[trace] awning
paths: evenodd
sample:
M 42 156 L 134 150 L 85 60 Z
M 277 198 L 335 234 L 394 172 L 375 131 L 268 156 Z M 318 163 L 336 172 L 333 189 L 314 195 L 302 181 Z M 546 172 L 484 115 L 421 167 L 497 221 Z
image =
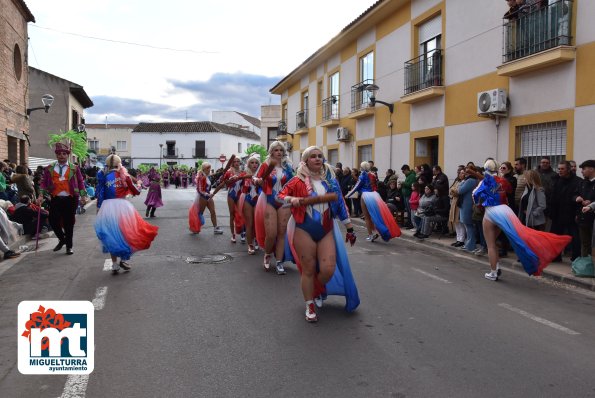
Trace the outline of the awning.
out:
M 44 158 L 32 157 L 30 156 L 28 159 L 28 166 L 33 172 L 39 166 L 44 166 L 44 167 L 56 161 L 56 159 L 48 159 Z

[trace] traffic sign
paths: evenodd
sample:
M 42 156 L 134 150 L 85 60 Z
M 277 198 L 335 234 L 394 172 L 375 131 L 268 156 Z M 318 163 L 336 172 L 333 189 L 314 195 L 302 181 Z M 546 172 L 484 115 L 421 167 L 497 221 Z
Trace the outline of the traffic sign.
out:
M 227 159 L 226 155 L 222 155 L 224 154 L 220 155 L 219 160 L 222 163 L 224 163 Z

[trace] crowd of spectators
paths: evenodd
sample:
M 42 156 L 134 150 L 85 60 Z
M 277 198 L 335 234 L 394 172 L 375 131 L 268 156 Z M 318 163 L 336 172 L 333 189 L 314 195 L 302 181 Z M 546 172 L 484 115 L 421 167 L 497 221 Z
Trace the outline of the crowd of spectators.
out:
M 571 243 L 556 261 L 561 261 L 563 256 L 568 256 L 572 262 L 579 257 L 592 256 L 595 224 L 595 160 L 587 160 L 579 166 L 582 176 L 578 176 L 576 162 L 561 160 L 553 169 L 549 157 L 542 157 L 535 169 L 528 169 L 526 158 L 516 158 L 513 164 L 507 161 L 500 163 L 499 175 L 508 183 L 504 192 L 505 200 L 525 226 L 535 229 L 573 237 Z M 424 240 L 433 234 L 455 238 L 451 245 L 461 250 L 480 255 L 487 255 L 487 247 L 483 234 L 482 224 L 484 211 L 482 207 L 473 203 L 472 193 L 479 183 L 474 173 L 484 171 L 471 162 L 458 167 L 451 182 L 440 166 L 424 164 L 413 167 L 402 165 L 400 175 L 390 168 L 386 171 L 384 179 L 378 179 L 378 191 L 402 227 L 415 230 L 414 236 Z M 337 163 L 335 170 L 343 195 L 357 182 L 359 171 Z M 345 199 L 353 217 L 362 216 L 358 197 Z M 500 256 L 506 256 L 512 247 L 502 233 L 498 241 Z M 372 172 L 377 173 L 377 169 L 372 168 Z

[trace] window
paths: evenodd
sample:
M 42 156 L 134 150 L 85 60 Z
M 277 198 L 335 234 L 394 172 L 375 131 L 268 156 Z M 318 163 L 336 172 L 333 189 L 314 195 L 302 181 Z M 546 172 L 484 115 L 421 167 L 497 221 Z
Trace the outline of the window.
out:
M 89 140 L 87 141 L 89 150 L 92 150 L 96 152 L 99 150 L 99 141 L 97 140 Z
M 176 145 L 176 141 L 166 141 L 166 148 L 164 148 L 164 156 L 167 157 L 177 157 L 177 149 L 175 145 Z
M 330 110 L 331 119 L 339 119 L 339 103 L 338 101 L 340 92 L 339 85 L 339 72 L 337 72 L 332 74 L 329 78 L 329 94 L 331 98 L 331 112 Z
M 559 121 L 557 122 L 545 123 L 530 125 L 520 126 L 516 128 L 516 144 L 518 156 L 523 157 L 527 159 L 527 169 L 531 169 L 537 167 L 542 157 L 549 157 L 552 167 L 555 168 L 560 161 L 566 160 L 567 126 L 565 121 Z
M 22 56 L 20 48 L 18 44 L 14 44 L 13 55 L 13 64 L 15 75 L 15 76 L 19 82 L 20 81 L 22 76 L 23 69 L 23 65 Z
M 199 158 L 206 158 L 206 148 L 205 141 L 203 140 L 196 140 L 195 143 L 194 153 L 194 157 Z
M 417 27 L 419 40 L 418 45 L 419 56 L 405 63 L 405 94 L 409 94 L 429 87 L 442 85 L 442 59 L 441 42 L 442 22 L 441 15 L 439 15 Z
M 302 94 L 302 100 L 301 102 L 302 110 L 296 114 L 296 129 L 300 129 L 308 127 L 308 117 L 309 99 L 309 95 L 307 91 Z
M 238 143 L 238 151 L 237 149 L 238 154 L 241 154 L 242 152 L 242 143 Z
M 78 131 L 79 119 L 79 114 L 76 110 L 72 109 L 71 128 L 73 130 Z
M 268 149 L 268 148 L 272 142 L 277 140 L 277 137 L 279 133 L 278 129 L 273 127 L 268 127 L 267 138 L 267 142 L 266 149 Z
M 359 163 L 366 161 L 372 160 L 372 145 L 364 145 L 358 147 L 358 157 Z
M 327 163 L 332 167 L 334 167 L 339 161 L 339 156 L 338 149 L 329 149 L 328 152 L 328 156 Z
M 374 81 L 374 54 L 375 53 L 371 52 L 360 58 L 360 82 L 368 84 L 372 84 Z M 362 95 L 362 104 L 368 104 L 371 93 L 364 89 L 361 91 Z
M 117 143 L 116 147 L 117 151 L 127 151 L 127 142 L 125 141 L 117 141 Z

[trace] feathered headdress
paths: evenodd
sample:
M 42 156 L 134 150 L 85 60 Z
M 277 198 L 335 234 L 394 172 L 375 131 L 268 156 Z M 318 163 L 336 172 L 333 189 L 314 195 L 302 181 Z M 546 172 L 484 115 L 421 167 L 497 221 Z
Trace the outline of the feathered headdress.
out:
M 88 155 L 87 151 L 88 149 L 87 143 L 84 135 L 74 130 L 71 130 L 61 134 L 49 134 L 49 146 L 54 148 L 55 152 L 64 151 L 76 155 L 79 160 L 84 160 Z

